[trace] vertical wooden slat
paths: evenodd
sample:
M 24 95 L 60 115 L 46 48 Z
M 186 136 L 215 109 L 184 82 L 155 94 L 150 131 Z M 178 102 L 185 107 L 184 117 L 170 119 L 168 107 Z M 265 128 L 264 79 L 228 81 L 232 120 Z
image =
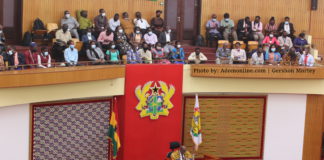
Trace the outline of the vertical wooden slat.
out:
M 324 115 L 323 117 L 324 107 L 324 95 L 308 95 L 307 100 L 306 116 L 305 127 L 304 141 L 303 156 L 303 160 L 319 160 L 321 155 L 322 140 L 323 128 L 323 121 Z

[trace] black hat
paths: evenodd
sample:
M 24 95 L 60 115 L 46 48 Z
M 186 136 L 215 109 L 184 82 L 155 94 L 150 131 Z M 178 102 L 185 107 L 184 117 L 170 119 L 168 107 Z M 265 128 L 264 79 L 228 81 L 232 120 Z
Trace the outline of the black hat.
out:
M 178 142 L 170 142 L 170 149 L 175 149 L 180 148 L 180 143 Z

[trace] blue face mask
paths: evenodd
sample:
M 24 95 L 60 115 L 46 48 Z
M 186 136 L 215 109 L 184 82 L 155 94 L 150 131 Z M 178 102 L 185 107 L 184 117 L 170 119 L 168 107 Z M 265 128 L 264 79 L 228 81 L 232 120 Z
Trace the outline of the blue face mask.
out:
M 49 53 L 48 52 L 44 52 L 44 56 L 48 56 Z
M 11 51 L 8 51 L 8 55 L 13 55 L 13 51 L 9 50 Z
M 75 45 L 70 45 L 70 48 L 73 49 L 75 48 Z
M 271 48 L 271 51 L 274 52 L 276 51 L 276 48 Z

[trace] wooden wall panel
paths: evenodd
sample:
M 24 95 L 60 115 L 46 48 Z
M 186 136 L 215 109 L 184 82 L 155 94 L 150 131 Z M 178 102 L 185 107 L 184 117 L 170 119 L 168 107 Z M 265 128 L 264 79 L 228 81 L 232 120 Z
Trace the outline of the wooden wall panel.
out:
M 305 126 L 304 143 L 303 156 L 303 160 L 319 160 L 321 156 L 322 138 L 323 130 L 322 125 L 323 127 L 323 122 L 324 114 L 323 116 L 324 104 L 324 95 L 308 95 L 307 100 L 306 117 Z
M 289 16 L 294 24 L 297 31 L 297 33 L 304 31 L 309 32 L 310 16 L 310 0 L 293 0 L 294 4 L 291 0 L 274 0 L 270 1 L 266 0 L 244 0 L 246 1 L 238 0 L 202 0 L 201 29 L 201 34 L 205 36 L 205 26 L 206 22 L 210 19 L 213 13 L 217 14 L 219 20 L 223 19 L 223 14 L 227 12 L 230 13 L 232 19 L 234 19 L 236 25 L 238 21 L 246 16 L 250 16 L 252 21 L 256 15 L 262 16 L 260 17 L 264 25 L 268 22 L 271 16 L 275 16 L 278 26 L 281 21 L 283 21 L 285 16 Z
M 135 11 L 141 11 L 144 18 L 149 20 L 155 15 L 155 11 L 159 9 L 164 11 L 164 5 L 160 5 L 164 0 L 151 1 L 145 0 L 69 0 L 71 1 L 63 0 L 23 0 L 23 32 L 31 29 L 33 21 L 38 17 L 46 24 L 49 23 L 59 23 L 62 17 L 65 10 L 69 10 L 74 17 L 77 10 L 88 10 L 88 14 L 91 19 L 98 15 L 100 7 L 106 10 L 108 18 L 112 18 L 115 13 L 121 13 L 126 11 L 130 14 L 130 18 L 134 18 Z
M 324 20 L 324 2 L 323 0 L 319 0 L 318 3 L 318 10 L 315 11 L 311 11 L 311 33 L 313 36 L 313 38 L 320 38 L 324 39 L 324 26 L 323 28 Z M 324 52 L 324 48 L 322 51 Z
M 324 36 L 323 38 L 315 39 L 313 38 L 312 44 L 313 43 L 315 45 L 316 49 L 320 50 L 319 51 L 319 56 L 320 56 L 324 57 Z

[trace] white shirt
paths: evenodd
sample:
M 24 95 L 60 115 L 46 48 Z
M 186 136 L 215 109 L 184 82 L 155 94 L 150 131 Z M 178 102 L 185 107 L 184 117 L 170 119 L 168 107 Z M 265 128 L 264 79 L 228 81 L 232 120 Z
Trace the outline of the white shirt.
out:
M 109 26 L 112 31 L 115 31 L 118 26 L 120 26 L 120 20 L 115 21 L 114 18 L 111 18 L 109 21 Z
M 231 58 L 234 60 L 242 61 L 246 61 L 246 54 L 245 50 L 241 49 L 240 50 L 236 49 L 232 49 L 231 54 Z M 235 59 L 236 58 L 238 59 Z
M 166 42 L 171 42 L 171 38 L 170 33 L 165 33 L 166 37 Z
M 150 26 L 146 20 L 142 18 L 143 19 L 139 19 L 135 18 L 134 21 L 135 26 L 140 28 L 141 29 L 146 29 L 150 27 Z
M 306 54 L 305 53 L 300 57 L 299 62 L 299 64 L 305 66 L 309 66 L 310 67 L 314 66 L 315 61 L 314 57 L 310 54 L 307 55 L 307 64 L 305 65 Z
M 284 30 L 289 34 L 290 34 L 290 25 L 289 24 L 285 24 L 284 26 Z
M 202 61 L 207 61 L 208 60 L 206 56 L 202 53 L 200 53 L 198 57 L 197 57 L 195 52 L 192 52 L 188 58 L 189 61 L 195 61 L 199 63 Z
M 262 52 L 260 58 L 257 53 L 256 51 L 254 54 L 253 52 L 252 59 L 252 64 L 257 65 L 262 65 L 264 62 L 264 57 Z

